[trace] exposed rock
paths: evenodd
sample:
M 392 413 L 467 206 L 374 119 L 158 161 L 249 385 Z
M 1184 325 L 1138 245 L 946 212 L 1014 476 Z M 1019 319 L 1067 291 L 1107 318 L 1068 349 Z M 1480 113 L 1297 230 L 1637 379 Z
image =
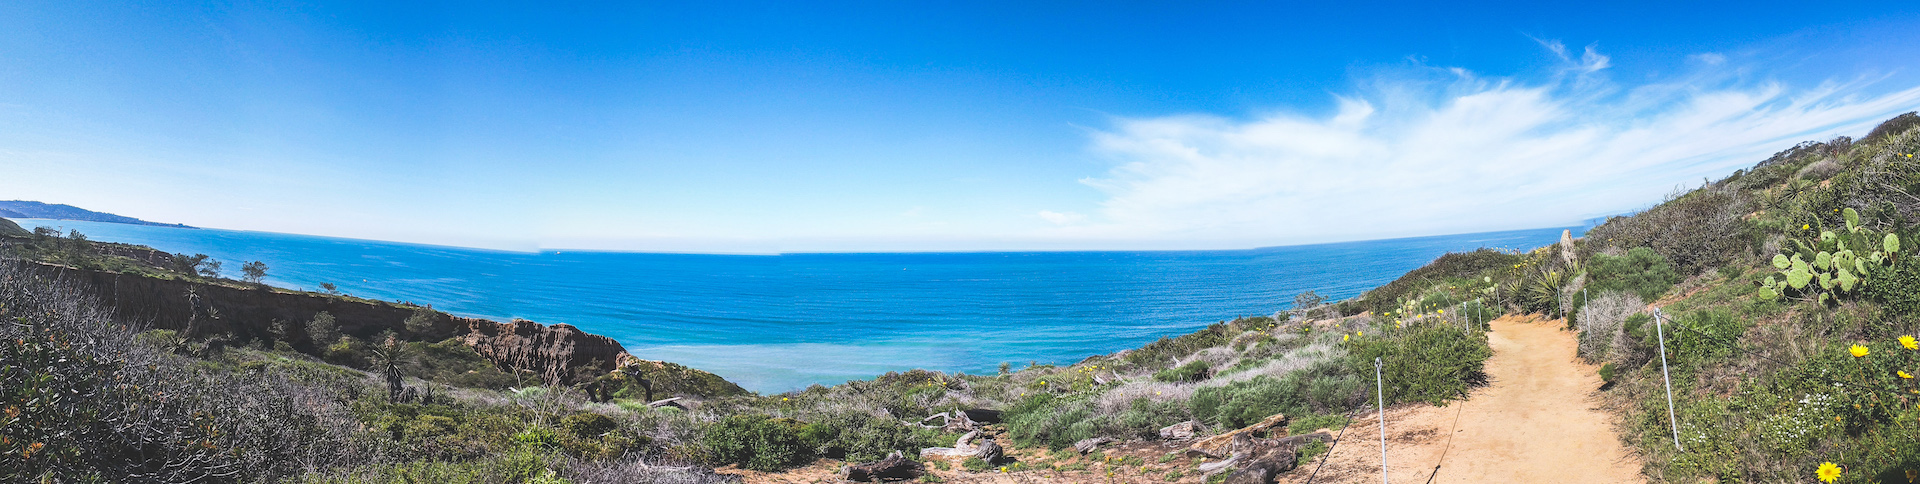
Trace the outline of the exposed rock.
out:
M 1288 420 L 1284 414 L 1275 414 L 1258 423 L 1236 430 L 1197 441 L 1189 447 L 1189 451 L 1212 457 L 1221 457 L 1236 451 L 1231 447 L 1240 436 L 1250 437 L 1253 433 L 1262 432 L 1281 427 Z
M 894 481 L 918 478 L 925 473 L 924 466 L 920 463 L 903 457 L 897 450 L 880 461 L 847 466 L 844 477 L 849 480 L 865 482 L 870 481 Z
M 1191 420 L 1175 424 L 1159 429 L 1158 433 L 1162 439 L 1166 440 L 1177 441 L 1188 440 L 1197 436 L 1202 427 L 1197 421 Z
M 532 370 L 549 383 L 572 382 L 578 370 L 593 367 L 603 373 L 614 369 L 616 365 L 627 353 L 617 341 L 607 337 L 587 333 L 567 324 L 542 325 L 532 321 L 516 319 L 508 324 L 482 320 L 467 320 L 468 331 L 462 341 L 481 355 L 511 370 Z
M 679 402 L 684 397 L 674 397 L 648 403 L 649 408 L 671 407 L 684 410 L 688 408 Z
M 1559 251 L 1564 264 L 1569 267 L 1576 263 L 1576 253 L 1573 239 L 1570 234 L 1570 230 L 1563 230 L 1559 243 Z
M 1081 440 L 1075 443 L 1074 446 L 1075 450 L 1081 454 L 1088 454 L 1102 445 L 1113 441 L 1113 439 L 1105 437 L 1098 437 Z

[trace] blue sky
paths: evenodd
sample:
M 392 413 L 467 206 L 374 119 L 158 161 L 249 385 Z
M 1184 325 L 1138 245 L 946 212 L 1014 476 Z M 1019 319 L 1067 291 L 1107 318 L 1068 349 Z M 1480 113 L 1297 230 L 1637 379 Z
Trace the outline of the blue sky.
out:
M 1208 2 L 730 3 L 553 6 L 475 2 L 412 5 L 227 3 L 131 5 L 29 1 L 0 4 L 0 197 L 37 200 L 190 225 L 511 249 L 562 248 L 699 252 L 1230 248 L 1553 226 L 1644 207 L 1677 187 L 1731 172 L 1801 140 L 1862 134 L 1881 118 L 1920 108 L 1920 3 L 1705 3 L 1505 4 Z

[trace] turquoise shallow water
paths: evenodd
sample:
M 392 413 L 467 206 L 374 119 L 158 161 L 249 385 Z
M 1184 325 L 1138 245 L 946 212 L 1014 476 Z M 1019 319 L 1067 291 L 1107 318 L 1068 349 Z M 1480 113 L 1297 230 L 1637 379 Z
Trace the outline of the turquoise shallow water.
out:
M 1561 228 L 1223 251 L 799 254 L 757 256 L 582 252 L 510 252 L 258 232 L 25 219 L 21 225 L 77 229 L 96 240 L 141 244 L 172 252 L 205 253 L 222 260 L 231 277 L 244 261 L 259 260 L 271 267 L 267 283 L 310 290 L 329 282 L 356 296 L 423 303 L 463 316 L 565 323 L 619 339 L 636 357 L 672 361 L 719 374 L 756 392 L 778 392 L 914 368 L 977 373 L 993 371 L 1001 363 L 1064 363 L 1140 345 L 1160 337 L 1187 333 L 1216 321 L 1285 310 L 1294 295 L 1309 289 L 1336 300 L 1384 283 L 1445 253 L 1485 247 L 1528 249 L 1557 241 Z

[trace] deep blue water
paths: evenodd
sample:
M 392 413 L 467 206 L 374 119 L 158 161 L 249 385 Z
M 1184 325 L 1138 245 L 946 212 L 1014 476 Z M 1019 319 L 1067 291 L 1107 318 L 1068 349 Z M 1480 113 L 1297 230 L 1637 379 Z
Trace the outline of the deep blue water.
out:
M 676 362 L 718 374 L 753 391 L 776 392 L 917 368 L 978 373 L 994 371 L 1000 363 L 1064 363 L 1140 345 L 1163 336 L 1179 335 L 1236 316 L 1270 314 L 1287 308 L 1293 296 L 1310 289 L 1332 300 L 1349 297 L 1398 277 L 1444 253 L 1486 247 L 1528 249 L 1557 241 L 1561 228 L 1223 251 L 805 254 L 758 256 L 585 252 L 510 252 L 258 232 L 25 219 L 21 225 L 77 229 L 95 240 L 140 244 L 171 252 L 205 253 L 223 261 L 228 277 L 236 277 L 243 260 L 266 262 L 271 285 L 314 290 L 328 282 L 355 296 L 422 303 L 462 316 L 566 323 L 620 340 L 635 356 Z

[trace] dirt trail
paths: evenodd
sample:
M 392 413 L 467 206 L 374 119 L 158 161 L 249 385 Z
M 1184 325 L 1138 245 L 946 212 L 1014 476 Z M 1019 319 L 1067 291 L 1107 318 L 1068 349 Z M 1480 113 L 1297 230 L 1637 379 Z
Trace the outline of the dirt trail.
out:
M 1493 354 L 1486 367 L 1491 384 L 1474 392 L 1468 400 L 1445 407 L 1418 405 L 1387 409 L 1388 468 L 1392 482 L 1407 483 L 1443 483 L 1534 482 L 1589 483 L 1642 482 L 1640 461 L 1619 442 L 1609 415 L 1597 409 L 1592 393 L 1601 385 L 1595 366 L 1578 361 L 1574 333 L 1562 331 L 1562 321 L 1510 316 L 1493 320 L 1489 336 Z M 1337 446 L 1316 482 L 1380 482 L 1380 457 L 1378 414 L 1369 414 L 1346 430 L 1345 441 Z M 1285 482 L 1305 482 L 1317 462 L 1282 477 Z

